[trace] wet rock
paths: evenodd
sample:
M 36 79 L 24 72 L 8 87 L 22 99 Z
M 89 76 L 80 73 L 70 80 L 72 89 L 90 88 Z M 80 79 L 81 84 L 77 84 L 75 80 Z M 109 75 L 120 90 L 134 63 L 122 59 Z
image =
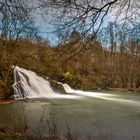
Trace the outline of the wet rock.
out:
M 61 83 L 54 80 L 50 80 L 51 85 L 54 91 L 64 94 L 66 94 L 66 90 L 65 92 L 63 85 Z

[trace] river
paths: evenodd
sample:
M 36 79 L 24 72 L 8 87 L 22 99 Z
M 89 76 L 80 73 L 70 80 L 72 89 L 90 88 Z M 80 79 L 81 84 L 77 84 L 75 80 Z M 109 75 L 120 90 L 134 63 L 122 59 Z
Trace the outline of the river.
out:
M 67 126 L 69 126 L 71 133 L 75 135 L 82 136 L 88 136 L 93 135 L 91 136 L 104 135 L 110 135 L 112 140 L 136 140 L 140 139 L 140 98 L 139 94 L 133 93 L 115 92 L 104 92 L 106 96 L 101 95 L 102 96 L 96 97 L 79 95 L 81 98 L 69 99 L 60 98 L 56 99 L 39 99 L 29 100 L 25 102 L 19 102 L 10 104 L 0 105 L 0 113 L 1 111 L 0 120 L 0 126 L 11 126 L 13 125 L 20 126 L 23 122 L 27 124 L 29 129 L 33 131 L 41 134 L 42 135 L 48 135 L 48 126 L 49 128 L 48 122 L 53 123 L 54 121 L 58 129 L 61 133 L 65 133 L 67 130 Z M 95 95 L 100 94 L 100 93 L 95 92 Z M 94 92 L 91 93 L 94 95 Z

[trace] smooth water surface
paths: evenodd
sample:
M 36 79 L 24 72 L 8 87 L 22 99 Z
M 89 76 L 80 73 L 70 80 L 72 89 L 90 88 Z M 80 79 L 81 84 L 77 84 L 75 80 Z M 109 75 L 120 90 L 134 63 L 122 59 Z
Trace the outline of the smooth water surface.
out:
M 138 94 L 122 93 L 114 93 L 109 96 L 104 96 L 100 98 L 96 97 L 83 96 L 79 99 L 53 99 L 37 100 L 25 102 L 20 102 L 12 104 L 0 105 L 0 126 L 9 126 L 14 124 L 18 125 L 22 124 L 23 120 L 27 123 L 28 127 L 35 131 L 40 133 L 43 135 L 48 135 L 48 121 L 50 122 L 55 121 L 59 131 L 62 133 L 67 131 L 67 126 L 69 126 L 72 133 L 78 135 L 99 135 L 97 134 L 112 135 L 112 140 L 136 140 L 140 139 L 140 97 Z

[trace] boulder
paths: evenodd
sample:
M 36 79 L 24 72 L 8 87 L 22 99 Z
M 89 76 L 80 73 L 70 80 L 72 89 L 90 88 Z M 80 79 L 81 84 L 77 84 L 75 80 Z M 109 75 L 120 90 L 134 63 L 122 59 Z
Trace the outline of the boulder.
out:
M 58 82 L 54 80 L 49 80 L 54 91 L 64 94 L 66 94 L 66 91 L 65 91 L 63 86 L 62 83 Z

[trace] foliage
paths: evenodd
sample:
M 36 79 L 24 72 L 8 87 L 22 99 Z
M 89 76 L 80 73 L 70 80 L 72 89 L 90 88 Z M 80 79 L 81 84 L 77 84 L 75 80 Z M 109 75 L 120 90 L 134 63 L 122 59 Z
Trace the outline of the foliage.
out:
M 135 26 L 131 29 L 124 30 L 124 28 L 120 26 L 110 23 L 107 27 L 102 30 L 97 37 L 93 39 L 85 46 L 86 39 L 88 40 L 88 37 L 86 38 L 84 42 L 78 42 L 74 43 L 70 40 L 61 44 L 54 48 L 49 45 L 41 38 L 41 45 L 38 39 L 32 41 L 28 39 L 18 39 L 17 41 L 5 40 L 4 45 L 1 41 L 0 46 L 0 93 L 2 97 L 6 97 L 12 93 L 13 73 L 12 65 L 17 65 L 24 68 L 32 70 L 36 72 L 41 75 L 43 75 L 60 82 L 66 82 L 74 88 L 86 89 L 90 89 L 109 88 L 126 88 L 132 90 L 139 89 L 140 85 L 140 70 L 139 72 L 140 66 L 139 64 L 140 60 L 140 49 L 139 34 L 133 33 L 132 30 L 134 30 Z M 85 47 L 85 49 L 81 51 L 82 48 Z M 138 31 L 138 26 L 136 26 L 136 27 Z M 106 38 L 106 44 L 104 43 Z M 74 55 L 76 51 L 77 55 Z M 128 35 L 127 33 L 132 33 Z M 72 51 L 75 50 L 75 52 Z
M 66 72 L 65 75 L 65 79 L 71 81 L 74 79 L 74 72 L 71 70 L 70 70 Z
M 10 71 L 10 73 L 7 77 L 7 69 L 6 69 L 2 67 L 0 67 L 0 97 L 2 98 L 6 98 L 10 95 L 12 94 L 12 90 L 13 78 L 13 71 Z

